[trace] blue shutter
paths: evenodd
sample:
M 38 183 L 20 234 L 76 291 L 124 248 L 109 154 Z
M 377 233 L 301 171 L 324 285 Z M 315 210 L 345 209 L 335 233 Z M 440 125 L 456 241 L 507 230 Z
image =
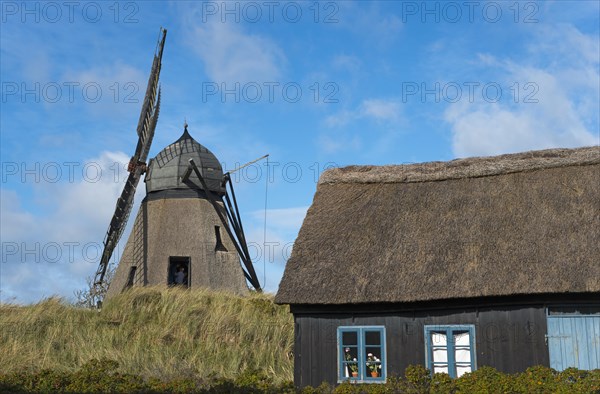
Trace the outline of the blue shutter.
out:
M 556 315 L 554 316 L 548 316 L 548 333 L 547 337 L 550 359 L 550 367 L 559 371 L 572 367 L 584 370 L 600 369 L 600 316 L 566 316 Z

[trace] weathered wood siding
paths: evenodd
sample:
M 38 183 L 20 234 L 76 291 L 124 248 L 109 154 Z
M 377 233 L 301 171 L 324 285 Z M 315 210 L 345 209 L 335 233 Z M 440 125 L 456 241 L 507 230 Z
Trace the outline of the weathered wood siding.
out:
M 386 329 L 387 376 L 402 375 L 408 365 L 425 364 L 424 325 L 471 324 L 475 325 L 477 367 L 491 366 L 503 372 L 512 373 L 522 371 L 533 365 L 549 365 L 549 359 L 545 336 L 547 329 L 545 307 L 541 305 L 523 306 L 451 308 L 407 311 L 392 311 L 373 306 L 370 311 L 363 307 L 356 311 L 340 310 L 336 311 L 329 308 L 292 307 L 295 317 L 295 385 L 300 386 L 317 386 L 324 381 L 337 384 L 338 363 L 337 356 L 337 327 L 344 326 L 384 325 Z

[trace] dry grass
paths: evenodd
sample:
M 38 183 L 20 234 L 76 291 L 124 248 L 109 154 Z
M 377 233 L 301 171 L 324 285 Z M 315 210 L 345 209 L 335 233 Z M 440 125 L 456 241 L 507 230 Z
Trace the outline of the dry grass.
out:
M 270 295 L 255 294 L 245 297 L 205 290 L 186 290 L 167 288 L 138 288 L 107 301 L 101 311 L 77 308 L 58 299 L 49 299 L 30 306 L 0 305 L 0 369 L 5 373 L 24 369 L 37 370 L 47 368 L 72 371 L 91 359 L 109 358 L 118 362 L 122 371 L 162 379 L 189 377 L 209 378 L 216 377 L 232 378 L 247 368 L 263 370 L 277 382 L 293 380 L 293 321 L 287 306 L 275 306 Z

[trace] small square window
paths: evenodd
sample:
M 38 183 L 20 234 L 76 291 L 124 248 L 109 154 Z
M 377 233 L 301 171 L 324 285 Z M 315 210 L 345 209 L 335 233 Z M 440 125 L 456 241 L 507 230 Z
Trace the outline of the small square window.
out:
M 338 381 L 351 380 L 365 382 L 384 382 L 386 377 L 385 328 L 380 326 L 373 326 L 369 327 L 338 327 L 338 349 L 339 368 Z

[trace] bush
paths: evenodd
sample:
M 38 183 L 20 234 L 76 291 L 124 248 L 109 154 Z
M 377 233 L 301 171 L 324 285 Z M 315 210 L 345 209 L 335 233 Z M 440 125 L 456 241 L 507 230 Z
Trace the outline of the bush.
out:
M 561 393 L 600 394 L 600 370 L 583 371 L 572 368 L 559 372 L 549 368 L 540 366 L 532 367 L 519 374 L 503 374 L 490 367 L 482 367 L 476 371 L 465 374 L 457 379 L 452 379 L 446 374 L 432 374 L 422 366 L 411 366 L 406 369 L 404 377 L 388 377 L 386 384 L 360 384 L 345 382 L 333 388 L 325 382 L 316 388 L 308 387 L 301 390 L 296 389 L 291 382 L 276 383 L 264 370 L 248 369 L 240 373 L 233 379 L 216 377 L 208 381 L 192 378 L 182 378 L 166 381 L 155 378 L 144 380 L 141 376 L 120 372 L 118 363 L 113 360 L 105 359 L 98 360 L 94 359 L 86 363 L 74 372 L 66 372 L 49 370 L 33 371 L 23 370 L 6 374 L 0 373 L 0 393 L 144 393 L 255 394 L 361 394 L 405 393 L 412 394 L 420 393 L 437 394 L 488 393 Z
M 442 373 L 444 374 L 436 374 L 431 377 L 430 388 L 430 393 L 435 394 L 452 394 L 456 392 L 456 381 L 451 378 L 448 374 Z
M 428 393 L 431 381 L 431 376 L 430 371 L 421 365 L 414 365 L 406 368 L 405 373 L 405 377 L 408 385 L 408 389 L 415 393 Z
M 582 371 L 572 368 L 559 373 L 552 369 L 540 366 L 532 367 L 520 374 L 504 374 L 491 367 L 484 366 L 473 372 L 465 374 L 459 378 L 453 379 L 446 374 L 439 374 L 431 375 L 430 371 L 422 366 L 411 366 L 406 369 L 404 378 L 389 377 L 385 384 L 359 384 L 345 382 L 332 391 L 336 394 L 373 393 L 448 394 L 509 393 L 517 394 L 542 393 L 559 393 L 563 394 L 572 393 L 600 394 L 600 370 L 588 371 Z M 304 392 L 311 394 L 331 393 L 327 391 L 306 388 Z
M 513 382 L 509 375 L 502 374 L 492 367 L 484 366 L 473 372 L 465 374 L 455 381 L 455 386 L 458 392 L 463 393 L 510 393 L 515 390 Z
M 569 368 L 558 374 L 557 378 L 561 392 L 562 393 L 590 393 L 588 392 L 600 393 L 600 368 L 593 371 L 584 371 L 573 368 Z

